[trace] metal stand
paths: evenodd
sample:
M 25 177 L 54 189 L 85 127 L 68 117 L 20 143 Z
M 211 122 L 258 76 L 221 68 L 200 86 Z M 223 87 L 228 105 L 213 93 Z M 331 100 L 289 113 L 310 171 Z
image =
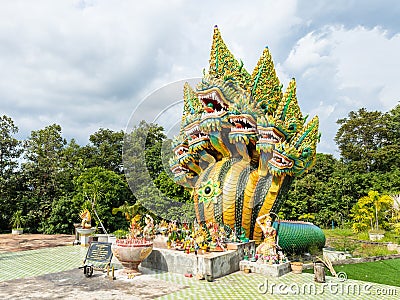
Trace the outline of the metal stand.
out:
M 89 278 L 90 277 L 93 275 L 93 270 L 94 270 L 92 265 L 91 264 L 89 265 L 85 265 L 81 267 L 78 268 L 81 269 L 83 268 L 84 270 L 84 275 Z
M 79 223 L 74 223 L 73 226 L 74 224 L 75 235 L 75 239 L 73 243 L 73 245 L 79 245 L 81 244 L 80 239 L 80 235 L 78 231 L 77 232 L 77 228 L 81 226 L 81 224 Z

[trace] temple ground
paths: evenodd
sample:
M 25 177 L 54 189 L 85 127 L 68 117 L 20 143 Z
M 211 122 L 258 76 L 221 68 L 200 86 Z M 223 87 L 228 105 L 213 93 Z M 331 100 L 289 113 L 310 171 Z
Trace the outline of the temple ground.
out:
M 115 280 L 110 280 L 102 273 L 97 271 L 92 278 L 86 278 L 78 267 L 82 264 L 87 249 L 80 246 L 72 246 L 72 236 L 68 246 L 48 247 L 24 251 L 1 251 L 0 256 L 0 299 L 216 299 L 314 299 L 400 299 L 400 288 L 392 286 L 354 280 L 350 275 L 347 281 L 341 282 L 338 278 L 327 277 L 327 283 L 314 283 L 314 275 L 305 273 L 301 274 L 290 273 L 278 278 L 269 277 L 256 274 L 245 274 L 241 272 L 237 272 L 210 282 L 166 272 L 159 272 L 143 269 L 143 275 L 130 279 L 119 277 Z M 119 267 L 118 261 L 113 260 L 114 264 Z
M 28 250 L 33 250 L 42 248 L 68 245 L 72 245 L 74 239 L 74 235 L 69 235 L 59 234 L 55 235 L 33 234 L 23 234 L 19 235 L 7 234 L 0 234 L 0 253 L 5 252 L 14 252 Z

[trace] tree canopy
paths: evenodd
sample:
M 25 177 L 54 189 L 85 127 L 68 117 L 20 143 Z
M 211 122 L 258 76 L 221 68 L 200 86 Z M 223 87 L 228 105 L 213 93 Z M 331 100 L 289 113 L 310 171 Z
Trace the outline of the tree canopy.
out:
M 18 127 L 9 116 L 1 116 L 0 124 L 0 231 L 8 231 L 11 227 L 11 218 L 16 211 L 22 214 L 26 232 L 73 233 L 73 224 L 79 222 L 79 213 L 83 207 L 94 208 L 107 231 L 125 228 L 126 222 L 122 214 L 112 214 L 112 208 L 140 206 L 153 211 L 155 215 L 170 219 L 193 218 L 194 214 L 190 191 L 174 183 L 167 166 L 170 143 L 160 125 L 141 122 L 129 133 L 102 128 L 91 135 L 87 145 L 80 145 L 72 138 L 69 142 L 63 137 L 61 125 L 53 124 L 32 132 L 25 140 L 17 140 Z M 363 108 L 351 113 L 345 118 L 338 120 L 339 128 L 335 138 L 339 151 L 339 159 L 330 154 L 318 153 L 315 167 L 308 173 L 295 179 L 284 199 L 284 203 L 279 214 L 282 218 L 309 220 L 322 227 L 351 225 L 354 221 L 354 215 L 371 191 L 384 195 L 398 195 L 400 184 L 400 104 L 388 112 L 370 111 Z M 392 222 L 383 221 L 382 226 L 393 226 Z M 95 215 L 93 221 L 100 223 Z

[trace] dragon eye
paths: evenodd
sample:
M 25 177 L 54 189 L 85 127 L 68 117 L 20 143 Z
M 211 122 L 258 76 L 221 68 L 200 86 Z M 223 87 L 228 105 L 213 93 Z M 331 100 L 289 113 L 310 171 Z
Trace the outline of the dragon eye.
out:
M 211 183 L 207 184 L 203 189 L 204 193 L 204 196 L 208 197 L 212 195 L 213 193 L 214 195 L 214 188 L 213 184 L 209 184 Z
M 207 186 L 204 190 L 205 194 L 207 195 L 211 194 L 212 190 L 213 189 L 209 186 Z
M 288 126 L 288 130 L 292 132 L 296 130 L 297 127 L 296 124 L 291 124 Z
M 302 152 L 301 156 L 303 157 L 301 158 L 306 158 L 310 156 L 311 154 L 311 149 L 309 148 L 305 148 Z

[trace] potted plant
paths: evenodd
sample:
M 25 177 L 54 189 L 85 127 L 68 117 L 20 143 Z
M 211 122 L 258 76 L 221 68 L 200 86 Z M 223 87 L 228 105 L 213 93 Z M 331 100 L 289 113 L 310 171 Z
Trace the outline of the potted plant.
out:
M 142 216 L 138 213 L 145 210 L 138 202 L 130 207 L 127 203 L 121 207 L 113 209 L 113 214 L 119 212 L 123 213 L 130 224 L 129 237 L 116 239 L 116 243 L 112 245 L 112 252 L 124 267 L 123 273 L 130 274 L 140 274 L 138 267 L 141 262 L 150 255 L 153 249 L 153 241 L 155 228 L 154 227 L 153 218 L 148 214 L 145 215 L 145 224 L 144 228 L 139 224 Z
M 303 262 L 301 258 L 297 258 L 299 259 L 293 259 L 295 260 L 290 263 L 292 272 L 296 274 L 301 274 L 303 269 Z
M 301 274 L 303 269 L 303 264 L 302 257 L 300 254 L 296 254 L 295 247 L 294 243 L 292 246 L 292 253 L 291 258 L 293 259 L 290 263 L 291 269 L 293 273 L 297 274 Z
M 385 231 L 384 230 L 374 229 L 373 230 L 369 230 L 368 232 L 369 236 L 369 239 L 372 241 L 377 241 L 382 239 L 383 238 L 384 238 Z
M 22 215 L 22 210 L 19 210 L 15 211 L 11 218 L 12 234 L 21 234 L 23 233 L 23 229 L 22 227 L 25 222 L 24 218 Z
M 292 272 L 296 274 L 301 274 L 303 269 L 303 262 L 297 261 L 295 261 L 290 263 Z

